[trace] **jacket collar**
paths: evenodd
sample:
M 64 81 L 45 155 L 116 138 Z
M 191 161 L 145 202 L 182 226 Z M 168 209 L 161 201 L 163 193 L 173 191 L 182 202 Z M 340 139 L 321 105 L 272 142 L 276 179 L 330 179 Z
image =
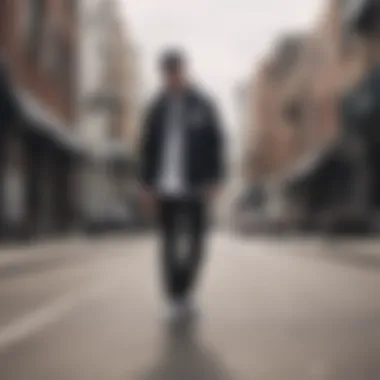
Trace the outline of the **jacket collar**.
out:
M 197 92 L 196 89 L 192 86 L 190 86 L 186 88 L 183 93 L 183 99 L 184 99 L 186 103 L 192 102 L 198 97 L 196 96 Z M 166 104 L 169 99 L 170 95 L 168 91 L 163 90 L 159 95 L 159 102 L 162 104 Z

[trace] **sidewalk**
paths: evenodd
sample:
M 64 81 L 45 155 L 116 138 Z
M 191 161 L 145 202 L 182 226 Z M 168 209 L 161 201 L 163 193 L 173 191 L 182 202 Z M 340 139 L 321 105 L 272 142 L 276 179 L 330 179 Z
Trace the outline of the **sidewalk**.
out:
M 348 264 L 370 270 L 380 270 L 380 239 L 376 238 L 377 239 L 346 239 L 342 240 L 334 239 L 326 239 L 321 246 L 323 250 L 322 254 L 324 258 Z
M 90 236 L 80 233 L 64 237 L 48 240 L 37 240 L 30 243 L 19 244 L 0 246 L 0 269 L 5 267 L 17 265 L 32 264 L 44 261 L 50 261 L 68 258 L 85 257 L 91 256 L 94 252 L 107 254 L 111 254 L 120 250 L 120 245 L 133 244 L 141 239 L 141 234 L 129 235 L 112 234 L 104 236 Z M 146 236 L 151 236 L 147 232 Z
M 74 254 L 78 254 L 78 250 L 88 239 L 85 236 L 77 235 L 58 239 L 37 241 L 30 243 L 25 243 L 0 246 L 0 268 L 16 264 L 30 263 L 44 260 L 52 257 L 56 258 L 65 255 L 65 256 Z
M 292 242 L 298 246 L 298 252 L 302 251 L 302 246 L 305 252 L 310 256 L 333 262 L 337 264 L 348 265 L 367 270 L 380 270 L 380 238 L 344 238 L 320 236 L 318 237 L 302 237 L 289 239 L 289 242 Z M 288 239 L 284 238 L 283 245 L 285 246 Z
M 263 234 L 261 235 L 254 235 L 240 238 L 242 245 L 249 245 L 253 244 L 256 248 L 280 255 L 287 255 L 287 254 L 328 261 L 332 263 L 351 266 L 367 270 L 380 270 L 380 238 L 367 238 L 363 239 L 353 238 L 345 238 L 303 235 L 282 236 Z

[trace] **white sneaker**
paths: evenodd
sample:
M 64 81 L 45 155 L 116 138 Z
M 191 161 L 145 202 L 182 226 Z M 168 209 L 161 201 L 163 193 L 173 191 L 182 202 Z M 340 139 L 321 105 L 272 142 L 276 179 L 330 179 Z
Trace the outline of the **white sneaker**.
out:
M 174 323 L 178 322 L 184 318 L 186 316 L 187 312 L 186 303 L 182 300 L 174 300 L 176 301 L 171 301 L 166 314 L 166 318 L 169 323 Z
M 171 302 L 168 309 L 166 314 L 166 318 L 169 323 L 175 323 L 184 321 L 190 319 L 196 318 L 199 313 L 197 308 L 192 297 L 189 297 L 177 300 Z
M 191 296 L 184 301 L 183 305 L 184 311 L 185 309 L 185 314 L 187 318 L 193 318 L 198 316 L 199 312 L 199 311 L 193 298 Z

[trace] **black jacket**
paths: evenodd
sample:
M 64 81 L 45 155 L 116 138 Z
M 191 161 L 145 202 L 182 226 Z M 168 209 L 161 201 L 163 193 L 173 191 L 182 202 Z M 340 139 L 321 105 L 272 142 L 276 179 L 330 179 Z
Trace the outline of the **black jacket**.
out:
M 192 89 L 185 92 L 185 104 L 183 113 L 185 133 L 185 166 L 184 170 L 186 183 L 190 189 L 197 189 L 205 185 L 218 183 L 222 180 L 224 173 L 224 141 L 222 128 L 217 110 L 213 103 L 197 90 Z M 146 113 L 143 126 L 141 146 L 141 182 L 148 187 L 155 187 L 159 174 L 163 147 L 166 136 L 166 126 L 168 102 L 168 96 L 160 93 L 153 101 Z

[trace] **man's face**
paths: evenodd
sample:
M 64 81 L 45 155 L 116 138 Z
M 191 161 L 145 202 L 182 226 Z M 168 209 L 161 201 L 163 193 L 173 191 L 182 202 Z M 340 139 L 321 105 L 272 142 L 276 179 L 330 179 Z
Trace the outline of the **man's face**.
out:
M 182 66 L 173 68 L 169 69 L 166 69 L 163 74 L 163 78 L 165 86 L 171 91 L 179 91 L 183 89 L 185 87 L 186 83 L 186 76 L 184 68 Z

